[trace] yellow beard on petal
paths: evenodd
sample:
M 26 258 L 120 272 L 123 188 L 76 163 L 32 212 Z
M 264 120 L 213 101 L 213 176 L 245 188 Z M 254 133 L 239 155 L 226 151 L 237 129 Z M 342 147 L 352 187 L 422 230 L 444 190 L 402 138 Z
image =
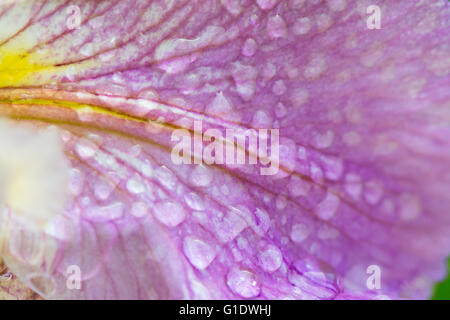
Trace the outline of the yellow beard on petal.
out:
M 5 87 L 15 87 L 27 84 L 29 76 L 33 74 L 48 68 L 35 62 L 34 62 L 30 54 L 23 52 L 17 52 L 8 50 L 0 49 L 0 88 Z

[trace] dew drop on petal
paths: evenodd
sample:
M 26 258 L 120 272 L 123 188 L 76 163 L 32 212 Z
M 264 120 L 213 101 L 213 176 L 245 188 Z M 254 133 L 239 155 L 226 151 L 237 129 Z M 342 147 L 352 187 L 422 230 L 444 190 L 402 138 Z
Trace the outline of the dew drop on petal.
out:
M 372 180 L 373 181 L 368 181 L 364 186 L 364 197 L 367 202 L 372 205 L 374 205 L 379 202 L 383 194 L 383 187 L 380 182 L 379 182 Z
M 286 23 L 283 18 L 279 15 L 275 15 L 275 16 L 269 18 L 267 24 L 267 32 L 269 37 L 274 39 L 277 38 L 283 38 L 287 36 L 287 28 Z
M 282 263 L 282 254 L 278 247 L 277 247 L 273 245 L 268 245 L 259 255 L 259 260 L 262 267 L 266 272 L 273 272 L 279 269 Z
M 146 216 L 148 213 L 148 209 L 147 205 L 143 202 L 140 201 L 140 202 L 133 203 L 131 210 L 131 214 L 136 217 L 139 218 Z
M 328 130 L 324 132 L 315 132 L 312 139 L 311 143 L 315 148 L 320 149 L 325 149 L 331 146 L 334 140 L 334 132 L 330 130 Z
M 202 270 L 208 267 L 214 259 L 216 255 L 214 248 L 211 245 L 200 239 L 188 236 L 183 239 L 183 250 L 185 255 L 193 266 L 200 270 Z
M 96 198 L 103 201 L 108 199 L 116 187 L 116 184 L 107 178 L 100 176 L 95 183 L 94 188 L 94 194 Z
M 308 195 L 310 188 L 310 184 L 299 177 L 295 175 L 296 176 L 292 176 L 288 184 L 288 185 L 289 192 L 293 197 L 304 196 Z
M 87 159 L 93 157 L 97 151 L 98 150 L 98 146 L 94 143 L 89 140 L 82 138 L 77 143 L 75 147 L 75 150 L 78 156 L 83 159 Z
M 243 55 L 249 57 L 253 56 L 256 52 L 257 48 L 257 44 L 255 40 L 252 38 L 248 38 L 244 43 L 241 51 Z
M 345 177 L 345 190 L 353 199 L 358 200 L 362 192 L 362 182 L 361 178 L 358 174 L 354 173 L 348 173 Z
M 287 88 L 283 80 L 277 80 L 272 87 L 272 93 L 273 93 L 278 96 L 280 96 L 284 94 L 286 92 Z
M 310 31 L 311 27 L 311 22 L 309 18 L 307 17 L 302 17 L 304 18 L 300 18 L 295 21 L 292 27 L 292 30 L 295 35 L 302 35 L 306 34 Z
M 269 10 L 273 8 L 276 4 L 278 0 L 256 0 L 257 5 L 259 6 L 261 10 Z
M 86 217 L 91 220 L 100 221 L 106 221 L 118 219 L 123 216 L 124 206 L 123 202 L 115 202 L 109 205 L 97 207 L 89 207 L 85 212 Z
M 185 220 L 186 214 L 184 208 L 177 202 L 172 201 L 162 201 L 157 203 L 154 208 L 154 215 L 160 222 L 169 227 L 176 227 Z
M 197 211 L 201 211 L 205 209 L 205 205 L 199 195 L 193 192 L 191 192 L 184 195 L 184 197 L 185 203 L 192 209 Z
M 292 227 L 290 235 L 291 240 L 296 243 L 300 243 L 304 241 L 310 234 L 311 233 L 311 229 L 307 226 L 303 224 L 296 224 L 292 226 Z
M 276 106 L 275 109 L 275 113 L 277 117 L 278 118 L 282 118 L 286 116 L 287 114 L 287 110 L 283 103 L 279 102 Z
M 276 198 L 275 203 L 276 209 L 281 210 L 285 209 L 287 205 L 288 202 L 286 197 L 282 195 L 280 195 Z
M 306 1 L 307 0 L 289 0 L 289 7 L 292 9 L 298 9 L 302 8 Z
M 134 178 L 129 178 L 126 185 L 128 191 L 133 194 L 139 194 L 145 192 L 146 188 L 144 184 L 136 179 Z
M 212 181 L 213 179 L 213 175 L 212 170 L 210 167 L 206 167 L 202 165 L 197 165 L 192 171 L 190 176 L 190 180 L 193 185 L 199 187 L 205 187 L 209 185 Z
M 316 212 L 319 217 L 324 220 L 328 220 L 332 218 L 335 214 L 339 205 L 340 202 L 339 197 L 334 194 L 330 192 L 328 192 L 325 199 L 316 206 Z

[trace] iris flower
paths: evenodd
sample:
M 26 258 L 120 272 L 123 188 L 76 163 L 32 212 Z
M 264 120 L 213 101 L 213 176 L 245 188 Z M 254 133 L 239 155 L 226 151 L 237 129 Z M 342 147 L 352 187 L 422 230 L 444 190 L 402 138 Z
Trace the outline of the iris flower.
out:
M 446 276 L 445 262 L 450 250 L 450 2 L 442 0 L 104 0 L 40 0 L 0 2 L 0 255 L 5 274 L 0 279 L 1 298 L 88 299 L 419 299 L 430 297 L 434 284 Z M 269 164 L 257 153 L 257 163 L 173 162 L 173 152 L 180 128 L 192 138 L 210 129 L 225 136 L 226 130 L 279 130 L 278 171 L 264 176 L 260 170 Z M 256 151 L 233 140 L 232 144 L 249 158 Z M 215 139 L 203 136 L 203 150 Z M 188 159 L 206 155 L 193 150 Z M 201 132 L 193 129 L 196 122 L 202 122 Z M 273 144 L 267 151 L 277 154 Z

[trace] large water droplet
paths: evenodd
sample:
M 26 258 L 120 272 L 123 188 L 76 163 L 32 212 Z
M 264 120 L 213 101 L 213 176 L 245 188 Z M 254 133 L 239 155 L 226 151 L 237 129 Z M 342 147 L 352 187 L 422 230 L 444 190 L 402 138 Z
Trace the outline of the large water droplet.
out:
M 241 296 L 245 298 L 253 298 L 259 295 L 261 290 L 261 286 L 259 280 L 255 274 L 249 270 L 245 270 L 237 268 L 232 268 L 227 275 L 227 284 L 232 291 Z

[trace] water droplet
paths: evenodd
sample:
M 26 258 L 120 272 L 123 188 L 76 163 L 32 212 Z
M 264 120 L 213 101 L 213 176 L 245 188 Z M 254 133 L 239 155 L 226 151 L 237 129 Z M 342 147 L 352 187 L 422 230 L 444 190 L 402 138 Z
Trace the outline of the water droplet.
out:
M 177 184 L 177 180 L 173 173 L 167 167 L 163 166 L 162 166 L 155 170 L 155 175 L 158 180 L 162 185 L 170 190 L 174 190 Z
M 83 159 L 87 159 L 94 156 L 98 149 L 97 145 L 91 141 L 83 138 L 81 138 L 76 145 L 75 148 L 76 153 Z
M 186 214 L 184 208 L 177 202 L 172 201 L 162 201 L 157 203 L 154 208 L 154 215 L 160 222 L 169 227 L 176 227 L 185 220 Z
M 97 199 L 102 201 L 107 200 L 115 189 L 117 184 L 107 177 L 99 176 L 95 183 L 94 188 L 94 195 L 95 195 Z
M 317 24 L 319 32 L 323 32 L 330 28 L 333 22 L 330 16 L 326 14 L 320 14 L 317 18 Z
M 227 275 L 227 284 L 232 291 L 241 296 L 245 298 L 253 298 L 259 295 L 261 290 L 261 286 L 259 281 L 257 277 L 254 273 L 250 271 L 237 268 L 232 268 Z
M 243 46 L 241 51 L 244 56 L 250 57 L 254 55 L 257 49 L 257 45 L 256 41 L 252 38 L 248 38 L 245 42 Z
M 275 65 L 271 63 L 269 63 L 264 67 L 262 77 L 263 75 L 264 80 L 268 81 L 269 80 L 273 78 L 275 76 L 277 69 Z
M 306 0 L 290 0 L 289 3 L 290 8 L 294 9 L 298 9 L 302 8 Z
M 211 183 L 213 179 L 213 175 L 212 168 L 210 167 L 206 167 L 202 165 L 197 165 L 192 171 L 190 176 L 190 180 L 193 185 L 199 187 L 203 187 L 207 186 Z
M 235 16 L 240 14 L 242 10 L 242 8 L 240 4 L 240 0 L 221 0 L 222 5 L 226 8 L 229 13 Z
M 280 96 L 284 94 L 286 92 L 287 88 L 283 80 L 276 80 L 272 87 L 272 93 L 273 93 L 278 96 Z
M 282 210 L 286 208 L 287 204 L 287 198 L 285 196 L 281 195 L 279 195 L 276 199 L 275 203 L 276 207 L 278 210 Z
M 321 158 L 325 172 L 325 176 L 329 179 L 335 181 L 341 178 L 343 172 L 344 166 L 343 160 L 341 158 L 330 156 L 323 156 Z
M 287 27 L 284 19 L 278 14 L 274 16 L 269 18 L 267 24 L 267 32 L 269 37 L 274 39 L 287 37 Z
M 206 113 L 217 116 L 229 116 L 233 111 L 233 106 L 229 100 L 225 97 L 222 91 L 215 96 L 215 97 L 207 107 L 206 109 Z
M 362 185 L 361 178 L 358 174 L 352 173 L 350 173 L 345 176 L 345 189 L 346 191 L 353 199 L 358 200 L 362 192 Z
M 257 4 L 261 10 L 269 10 L 273 8 L 276 4 L 279 1 L 277 0 L 256 0 Z
M 139 178 L 129 178 L 126 185 L 128 191 L 133 194 L 138 194 L 142 193 L 146 191 L 146 187 L 142 182 L 137 179 Z
M 308 17 L 304 17 L 296 20 L 292 28 L 294 28 L 292 30 L 295 35 L 302 35 L 306 34 L 310 31 L 311 27 L 311 22 L 309 18 Z
M 262 110 L 258 110 L 254 115 L 252 121 L 252 127 L 257 128 L 270 128 L 273 120 L 271 116 L 268 113 L 268 112 Z
M 245 220 L 237 214 L 231 211 L 229 211 L 221 221 L 216 225 L 217 231 L 217 237 L 222 243 L 226 243 L 231 241 L 237 237 L 247 226 L 247 224 Z
M 141 171 L 144 176 L 148 178 L 152 177 L 153 172 L 153 168 L 151 166 L 148 162 L 144 163 L 143 163 L 141 167 Z
M 143 202 L 137 202 L 133 204 L 131 210 L 131 214 L 136 217 L 139 218 L 146 216 L 148 213 L 148 209 L 147 205 Z
M 324 55 L 318 55 L 312 57 L 309 62 L 305 69 L 303 74 L 306 79 L 309 80 L 313 80 L 319 77 L 327 68 L 326 60 Z
M 52 218 L 47 224 L 45 228 L 45 233 L 57 239 L 62 240 L 68 241 L 73 237 L 75 233 L 74 226 L 71 220 L 66 217 L 62 215 L 59 215 Z
M 325 226 L 323 226 L 319 229 L 318 234 L 318 238 L 322 240 L 334 239 L 338 237 L 340 234 L 339 230 L 336 229 L 331 227 Z
M 292 176 L 288 185 L 289 192 L 293 197 L 304 196 L 308 195 L 311 185 L 307 182 L 305 181 L 301 178 L 295 175 L 296 176 Z
M 273 272 L 279 269 L 282 263 L 282 254 L 278 247 L 277 247 L 273 245 L 268 245 L 259 255 L 259 260 L 262 267 L 266 272 Z
M 106 206 L 96 207 L 90 207 L 85 211 L 85 215 L 88 219 L 96 221 L 108 221 L 118 219 L 123 217 L 124 205 L 122 202 L 116 202 Z
M 374 181 L 370 181 L 364 184 L 364 197 L 367 202 L 372 205 L 374 205 L 379 202 L 382 196 L 383 192 L 383 188 L 380 182 Z
M 142 151 L 142 146 L 140 145 L 134 145 L 134 146 L 130 148 L 129 152 L 130 156 L 136 157 L 140 155 Z
M 334 132 L 330 130 L 321 133 L 317 132 L 314 133 L 311 143 L 315 148 L 319 149 L 323 149 L 327 148 L 331 146 L 334 140 Z
M 190 208 L 194 210 L 201 211 L 205 209 L 205 206 L 203 201 L 202 200 L 196 193 L 191 192 L 186 194 L 185 193 L 184 199 L 186 203 Z
M 310 234 L 311 233 L 311 229 L 307 226 L 303 224 L 296 224 L 292 226 L 292 227 L 290 235 L 291 240 L 296 243 L 300 243 L 304 241 Z
M 283 103 L 279 102 L 276 106 L 275 113 L 277 117 L 278 118 L 282 118 L 286 116 L 287 114 L 287 110 Z
M 340 202 L 339 197 L 334 194 L 330 192 L 327 192 L 326 198 L 316 206 L 316 212 L 319 217 L 324 220 L 328 220 L 332 218 L 335 214 L 339 205 Z
M 216 255 L 214 248 L 210 245 L 202 240 L 190 236 L 184 237 L 183 245 L 183 249 L 184 253 L 192 265 L 198 269 L 202 270 L 208 267 L 214 259 Z
M 315 162 L 311 162 L 310 167 L 310 171 L 311 177 L 315 183 L 322 183 L 323 181 L 323 174 L 322 170 Z

